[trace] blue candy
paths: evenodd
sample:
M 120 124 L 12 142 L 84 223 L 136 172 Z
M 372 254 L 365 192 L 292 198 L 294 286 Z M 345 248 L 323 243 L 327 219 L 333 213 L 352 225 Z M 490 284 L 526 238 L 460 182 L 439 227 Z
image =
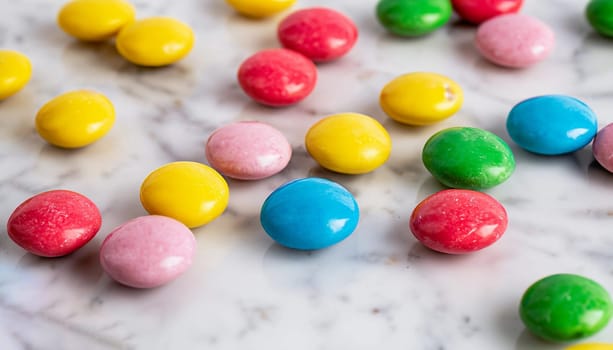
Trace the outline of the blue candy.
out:
M 359 208 L 352 194 L 346 189 L 337 183 L 321 178 L 304 178 L 289 182 L 276 189 L 264 202 L 261 209 L 260 218 L 262 226 L 269 236 L 278 243 L 286 247 L 303 250 L 314 250 L 328 247 L 341 241 L 350 235 L 355 229 L 359 220 Z
M 513 141 L 526 150 L 535 153 L 545 155 L 557 155 L 572 152 L 580 149 L 589 144 L 596 134 L 597 130 L 597 118 L 594 112 L 583 102 L 573 97 L 562 95 L 545 95 L 531 98 L 523 101 L 514 106 L 507 118 L 507 130 Z

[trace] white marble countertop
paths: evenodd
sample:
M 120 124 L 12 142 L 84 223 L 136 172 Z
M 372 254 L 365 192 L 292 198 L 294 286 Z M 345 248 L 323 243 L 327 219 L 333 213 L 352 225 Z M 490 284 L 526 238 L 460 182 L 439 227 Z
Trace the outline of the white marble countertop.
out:
M 555 29 L 558 45 L 549 60 L 527 70 L 510 70 L 493 66 L 479 57 L 472 45 L 475 28 L 455 22 L 427 37 L 412 39 L 389 36 L 374 19 L 375 0 L 299 0 L 297 7 L 324 5 L 341 10 L 353 18 L 361 31 L 356 48 L 341 61 L 319 66 L 319 82 L 312 96 L 293 108 L 271 109 L 252 103 L 238 88 L 235 76 L 239 62 L 259 49 L 277 47 L 275 28 L 282 16 L 259 22 L 238 17 L 220 0 L 136 0 L 138 16 L 172 15 L 194 26 L 198 42 L 188 58 L 169 68 L 141 69 L 121 59 L 110 44 L 82 44 L 66 36 L 54 23 L 60 0 L 0 0 L 0 46 L 25 52 L 35 65 L 33 79 L 22 92 L 0 103 L 0 346 L 2 350 L 51 349 L 330 349 L 509 350 L 564 349 L 563 345 L 544 344 L 526 333 L 517 313 L 520 296 L 530 284 L 551 273 L 576 273 L 595 279 L 613 292 L 613 176 L 594 164 L 589 147 L 569 156 L 545 157 L 525 153 L 509 140 L 504 124 L 509 109 L 522 99 L 546 93 L 570 94 L 586 101 L 599 115 L 599 128 L 613 121 L 613 41 L 594 35 L 583 17 L 584 0 L 527 0 L 523 12 L 540 18 Z M 145 175 L 162 164 L 178 160 L 204 161 L 204 143 L 212 129 L 236 120 L 261 120 L 278 127 L 290 139 L 295 153 L 288 170 L 260 182 L 229 181 L 232 197 L 226 213 L 210 224 L 194 230 L 199 245 L 195 263 L 183 277 L 166 286 L 151 290 L 135 290 L 113 283 L 100 269 L 97 252 L 103 239 L 115 225 L 144 214 L 137 192 Z M 410 234 L 407 221 L 416 203 L 441 188 L 420 163 L 423 142 L 437 130 L 456 125 L 475 126 L 495 132 L 509 142 L 517 159 L 517 169 L 509 181 L 487 192 L 499 199 L 509 211 L 510 225 L 502 239 L 490 248 L 469 256 L 447 256 L 426 251 Z M 279 248 L 261 229 L 258 218 L 261 203 L 272 190 L 290 179 L 312 175 L 329 177 L 352 190 L 363 211 L 358 230 L 340 245 L 309 254 Z M 96 238 L 76 253 L 65 258 L 43 259 L 26 253 L 6 237 L 6 220 L 14 208 L 26 198 L 41 191 L 62 188 L 76 190 L 93 199 L 103 211 L 103 226 Z M 308 127 L 323 116 L 344 111 L 361 112 L 379 119 L 390 132 L 394 146 L 389 162 L 374 172 L 363 176 L 344 176 L 321 170 L 305 151 L 302 140 Z M 112 132 L 91 147 L 69 152 L 46 145 L 37 135 L 32 121 L 40 105 L 63 91 L 90 87 L 106 94 L 116 106 L 117 120 Z M 405 127 L 389 120 L 378 106 L 378 92 L 392 77 L 414 71 L 431 71 L 447 75 L 463 85 L 466 103 L 457 115 L 440 124 L 421 128 Z M 613 342 L 613 324 L 589 341 Z

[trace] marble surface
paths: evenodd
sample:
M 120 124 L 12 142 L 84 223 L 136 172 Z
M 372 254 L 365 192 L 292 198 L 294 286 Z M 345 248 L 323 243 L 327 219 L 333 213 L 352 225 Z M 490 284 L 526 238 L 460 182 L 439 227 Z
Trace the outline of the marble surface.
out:
M 139 17 L 161 14 L 178 17 L 193 26 L 198 42 L 189 57 L 172 67 L 157 69 L 138 68 L 119 58 L 111 44 L 83 44 L 69 38 L 54 25 L 60 3 L 52 0 L 0 1 L 0 47 L 24 51 L 34 63 L 33 81 L 19 94 L 0 103 L 0 344 L 2 350 L 51 349 L 386 349 L 454 350 L 483 349 L 511 350 L 564 349 L 563 345 L 541 343 L 526 332 L 518 317 L 518 302 L 525 289 L 537 279 L 553 273 L 576 273 L 591 277 L 613 292 L 613 176 L 594 164 L 589 147 L 569 156 L 543 157 L 525 153 L 509 140 L 503 124 L 510 108 L 524 98 L 547 93 L 569 94 L 585 100 L 598 113 L 600 128 L 613 120 L 613 41 L 594 35 L 583 18 L 584 0 L 527 0 L 523 12 L 539 17 L 555 29 L 558 45 L 549 60 L 527 70 L 497 68 L 480 58 L 473 47 L 475 28 L 455 21 L 441 30 L 424 38 L 404 39 L 387 35 L 374 19 L 375 0 L 299 0 L 297 6 L 326 5 L 347 13 L 359 25 L 361 37 L 355 49 L 341 61 L 319 66 L 319 82 L 312 96 L 294 108 L 270 109 L 251 102 L 239 89 L 234 75 L 241 60 L 260 49 L 278 46 L 274 33 L 281 16 L 259 22 L 236 16 L 221 0 L 135 1 Z M 115 225 L 145 213 L 138 200 L 139 184 L 152 169 L 177 159 L 204 162 L 204 142 L 213 129 L 236 120 L 263 120 L 282 130 L 291 141 L 295 154 L 288 168 L 277 176 L 258 182 L 229 181 L 232 196 L 227 211 L 217 220 L 194 231 L 199 247 L 193 268 L 172 284 L 152 290 L 135 290 L 120 286 L 105 276 L 98 263 L 99 244 Z M 419 161 L 422 145 L 435 131 L 458 124 L 489 129 L 509 141 L 517 160 L 517 170 L 508 182 L 488 191 L 505 205 L 511 218 L 508 231 L 496 245 L 470 256 L 447 256 L 427 251 L 408 232 L 408 218 L 417 202 L 441 188 Z M 286 250 L 273 243 L 258 225 L 259 205 L 273 189 L 290 179 L 317 175 L 338 181 L 354 192 L 363 212 L 357 232 L 341 244 L 322 251 L 308 253 Z M 44 259 L 26 253 L 7 238 L 5 227 L 8 216 L 19 203 L 35 193 L 58 188 L 76 190 L 92 198 L 103 211 L 103 227 L 97 237 L 77 253 L 64 258 Z M 322 170 L 305 152 L 303 138 L 307 128 L 323 116 L 344 111 L 367 113 L 381 121 L 393 137 L 393 152 L 388 163 L 371 174 L 345 177 Z M 43 103 L 63 91 L 88 87 L 107 94 L 117 109 L 117 124 L 104 139 L 85 149 L 69 151 L 48 146 L 38 137 L 33 127 L 34 114 Z M 378 107 L 378 91 L 394 76 L 413 71 L 432 71 L 450 76 L 464 86 L 465 104 L 457 115 L 443 123 L 421 128 L 404 127 L 388 119 Z M 589 340 L 613 343 L 612 325 Z

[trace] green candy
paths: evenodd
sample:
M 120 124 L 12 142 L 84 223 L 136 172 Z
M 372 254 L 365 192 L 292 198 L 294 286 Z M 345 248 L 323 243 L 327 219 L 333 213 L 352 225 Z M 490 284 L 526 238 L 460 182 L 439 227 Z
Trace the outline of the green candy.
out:
M 593 335 L 605 327 L 613 315 L 613 303 L 610 296 L 604 288 L 596 282 L 581 276 L 569 274 L 557 274 L 539 280 L 527 289 L 522 298 L 520 306 L 520 317 L 527 328 L 536 335 L 549 341 L 571 341 L 581 339 Z
M 586 16 L 588 21 L 595 30 L 599 33 L 605 36 L 613 36 L 613 0 L 591 0 L 588 4 L 586 10 Z
M 440 131 L 432 136 L 425 144 L 422 153 L 422 159 L 425 166 L 432 175 L 440 182 L 448 187 L 475 190 L 491 188 L 507 180 L 515 170 L 515 162 L 513 154 L 508 145 L 500 138 L 494 134 L 485 130 L 469 127 L 454 127 Z
M 376 10 L 377 16 L 381 24 L 390 32 L 402 36 L 420 36 L 431 32 L 442 26 L 449 21 L 452 13 L 452 6 L 449 0 L 381 0 L 378 4 Z

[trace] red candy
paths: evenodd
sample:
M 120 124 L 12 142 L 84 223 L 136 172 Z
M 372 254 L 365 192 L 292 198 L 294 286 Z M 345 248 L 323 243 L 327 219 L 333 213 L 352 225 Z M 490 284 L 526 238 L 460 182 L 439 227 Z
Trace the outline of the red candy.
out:
M 311 93 L 315 86 L 317 78 L 317 71 L 315 65 L 303 55 L 287 49 L 271 49 L 261 51 L 250 57 L 241 64 L 238 73 L 238 80 L 245 93 L 261 104 L 278 107 L 291 105 L 304 99 Z
M 494 198 L 486 194 L 477 191 L 457 189 L 451 189 L 438 192 L 424 199 L 414 210 L 410 219 L 410 229 L 416 238 L 429 248 L 443 253 L 454 254 L 463 254 L 473 252 L 484 248 L 496 242 L 506 230 L 508 219 L 504 207 Z
M 452 0 L 452 4 L 455 11 L 459 16 L 466 20 L 475 24 L 479 24 L 489 19 L 499 15 L 518 12 L 523 4 L 523 0 Z
M 344 55 L 354 46 L 358 36 L 357 28 L 351 19 L 340 13 L 334 10 L 325 8 L 312 8 L 297 11 L 291 14 L 282 21 L 278 28 L 278 37 L 282 45 L 286 48 L 296 51 L 317 62 L 331 61 Z
M 18 245 L 33 254 L 44 257 L 57 257 L 70 254 L 90 241 L 101 227 L 101 215 L 95 204 L 85 196 L 71 191 L 63 190 L 54 190 L 38 194 L 28 199 L 17 207 L 8 220 L 7 229 L 9 237 Z

